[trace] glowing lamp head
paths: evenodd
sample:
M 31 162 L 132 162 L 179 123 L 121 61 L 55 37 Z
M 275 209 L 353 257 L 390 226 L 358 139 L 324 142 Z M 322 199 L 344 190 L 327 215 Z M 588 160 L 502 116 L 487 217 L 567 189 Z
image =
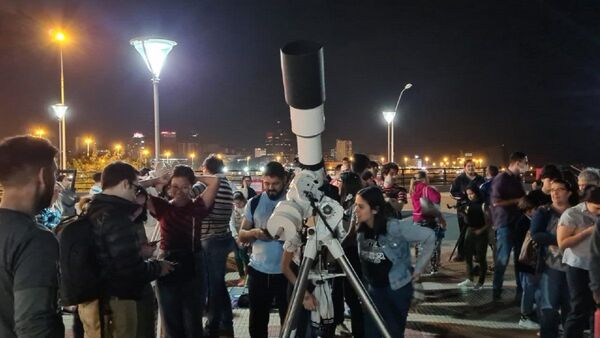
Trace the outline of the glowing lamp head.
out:
M 137 38 L 130 40 L 130 44 L 137 50 L 144 60 L 148 68 L 153 75 L 155 79 L 159 78 L 161 70 L 168 55 L 177 43 L 171 40 L 156 38 Z
M 392 111 L 386 111 L 382 113 L 385 120 L 388 124 L 392 123 L 392 122 L 394 119 L 396 112 Z
M 65 116 L 68 109 L 68 106 L 61 104 L 54 104 L 53 106 L 52 104 L 52 109 L 59 120 L 62 120 Z
M 411 85 L 413 84 L 409 83 L 407 84 L 406 84 L 404 89 L 409 89 L 413 86 Z

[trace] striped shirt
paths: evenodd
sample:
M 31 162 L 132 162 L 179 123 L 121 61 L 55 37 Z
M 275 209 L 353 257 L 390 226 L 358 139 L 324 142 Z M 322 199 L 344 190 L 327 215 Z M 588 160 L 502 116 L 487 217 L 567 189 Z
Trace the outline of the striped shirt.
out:
M 213 206 L 210 213 L 202 222 L 200 232 L 200 239 L 206 239 L 215 236 L 221 236 L 226 235 L 231 236 L 229 225 L 233 208 L 233 193 L 231 185 L 228 179 L 223 174 L 218 174 L 219 180 L 219 186 Z M 203 183 L 197 182 L 193 188 L 193 195 L 198 196 L 207 188 Z

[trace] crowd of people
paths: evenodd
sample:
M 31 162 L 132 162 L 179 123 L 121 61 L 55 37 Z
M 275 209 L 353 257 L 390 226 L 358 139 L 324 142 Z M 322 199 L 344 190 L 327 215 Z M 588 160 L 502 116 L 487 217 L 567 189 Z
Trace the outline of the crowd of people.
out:
M 569 170 L 562 171 L 556 165 L 548 164 L 541 169 L 539 181 L 534 182 L 529 192 L 525 191 L 521 175 L 528 170 L 528 159 L 524 153 L 513 153 L 507 168 L 500 174 L 495 166 L 488 166 L 485 179 L 476 174 L 472 162 L 466 160 L 464 172 L 452 183 L 451 194 L 457 201 L 457 212 L 461 234 L 457 243 L 458 251 L 455 261 L 466 261 L 467 279 L 458 286 L 479 291 L 483 285 L 488 268 L 487 261 L 487 247 L 491 246 L 494 254 L 490 269 L 493 274 L 492 291 L 493 301 L 501 301 L 506 269 L 512 252 L 516 281 L 515 303 L 520 306 L 521 314 L 519 325 L 524 328 L 538 330 L 541 337 L 583 337 L 586 330 L 593 330 L 594 299 L 599 302 L 598 273 L 597 264 L 592 264 L 594 257 L 598 258 L 598 235 L 597 226 L 600 213 L 600 170 L 593 168 L 585 168 L 576 176 Z M 479 263 L 474 269 L 473 258 Z
M 305 237 L 301 233 L 283 242 L 272 237 L 266 226 L 278 203 L 284 200 L 293 175 L 276 161 L 266 164 L 262 179 L 262 192 L 258 193 L 251 187 L 251 177 L 244 177 L 239 188 L 223 174 L 224 162 L 212 154 L 203 161 L 200 176 L 190 166 L 160 167 L 140 171 L 124 162 L 109 163 L 95 178 L 88 196 L 77 197 L 71 175 L 56 176 L 56 149 L 45 139 L 18 135 L 0 142 L 0 182 L 4 191 L 0 205 L 0 337 L 64 337 L 62 311 L 73 311 L 75 337 L 156 337 L 157 327 L 165 337 L 234 337 L 232 304 L 225 281 L 228 256 L 234 254 L 241 285 L 248 287 L 250 337 L 267 338 L 271 308 L 276 308 L 282 325 L 302 260 Z M 594 300 L 600 301 L 600 266 L 592 263 L 600 257 L 600 234 L 596 229 L 600 212 L 600 173 L 591 167 L 581 171 L 577 177 L 552 165 L 543 166 L 539 183 L 526 194 L 521 176 L 529 167 L 526 154 L 513 153 L 505 171 L 489 165 L 485 178 L 477 173 L 473 162 L 466 160 L 464 171 L 453 183 L 449 193 L 455 199 L 460 232 L 454 259 L 466 263 L 466 278 L 458 287 L 476 291 L 483 289 L 488 271 L 493 273 L 493 301 L 501 301 L 506 269 L 513 253 L 521 327 L 540 330 L 541 337 L 582 337 L 584 330 L 593 328 Z M 417 283 L 422 275 L 437 276 L 442 266 L 441 247 L 447 225 L 446 218 L 440 210 L 441 193 L 430 184 L 427 171 L 417 171 L 406 190 L 397 179 L 399 168 L 394 162 L 381 165 L 358 153 L 352 161 L 344 161 L 332 176 L 324 176 L 323 194 L 339 202 L 344 209 L 343 226 L 348 235 L 340 239 L 344 253 L 365 287 L 392 337 L 403 337 Z M 354 337 L 381 337 L 376 324 L 347 278 L 341 275 L 322 283 L 310 284 L 303 296 L 303 309 L 295 324 L 296 337 L 334 337 L 337 328 Z M 351 330 L 344 327 L 345 303 L 350 312 Z M 413 217 L 403 217 L 402 210 L 410 202 Z M 488 265 L 488 246 L 494 252 Z

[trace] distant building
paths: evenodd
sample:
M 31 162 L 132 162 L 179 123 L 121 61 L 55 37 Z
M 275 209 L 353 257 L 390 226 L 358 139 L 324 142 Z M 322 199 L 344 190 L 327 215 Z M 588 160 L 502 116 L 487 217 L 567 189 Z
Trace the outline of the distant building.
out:
M 350 140 L 336 139 L 335 158 L 337 161 L 341 161 L 344 157 L 346 157 L 350 158 L 353 154 L 352 145 L 352 141 Z
M 146 148 L 147 146 L 145 142 L 145 137 L 142 133 L 136 132 L 127 143 L 125 149 L 127 157 L 135 159 L 141 158 L 142 154 L 142 150 Z
M 181 154 L 176 154 L 177 150 L 177 135 L 175 131 L 162 131 L 160 134 L 160 151 L 163 153 L 167 151 L 169 151 L 175 156 L 179 155 Z
M 277 120 L 277 123 L 275 131 L 271 131 L 266 133 L 265 145 L 267 155 L 279 155 L 288 156 L 292 157 L 296 155 L 295 142 L 292 142 L 292 136 L 289 131 L 285 130 L 281 126 L 281 122 Z
M 254 157 L 257 158 L 262 157 L 267 155 L 267 153 L 266 148 L 255 148 L 254 151 Z

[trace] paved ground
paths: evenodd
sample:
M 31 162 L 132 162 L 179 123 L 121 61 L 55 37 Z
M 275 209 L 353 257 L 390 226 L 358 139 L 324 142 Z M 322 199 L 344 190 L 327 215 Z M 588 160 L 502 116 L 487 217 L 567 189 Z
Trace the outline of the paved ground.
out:
M 462 291 L 455 285 L 466 277 L 464 263 L 451 263 L 447 261 L 458 234 L 455 215 L 447 213 L 449 227 L 443 246 L 442 260 L 443 264 L 439 274 L 433 277 L 423 277 L 423 284 L 425 291 L 425 301 L 412 307 L 409 315 L 406 336 L 411 337 L 500 337 L 504 338 L 535 337 L 537 332 L 519 329 L 517 323 L 519 319 L 519 310 L 513 303 L 514 295 L 514 277 L 511 266 L 507 269 L 506 286 L 502 303 L 492 303 L 491 278 L 490 274 L 483 290 L 477 291 Z M 248 337 L 248 309 L 234 309 L 235 336 L 241 338 Z M 278 337 L 279 329 L 279 320 L 277 314 L 273 312 L 271 316 L 270 337 Z M 237 279 L 237 272 L 232 272 L 227 275 L 228 280 Z M 66 326 L 70 326 L 70 317 L 65 317 Z M 491 262 L 491 253 L 487 254 Z M 349 319 L 345 323 L 350 327 Z

